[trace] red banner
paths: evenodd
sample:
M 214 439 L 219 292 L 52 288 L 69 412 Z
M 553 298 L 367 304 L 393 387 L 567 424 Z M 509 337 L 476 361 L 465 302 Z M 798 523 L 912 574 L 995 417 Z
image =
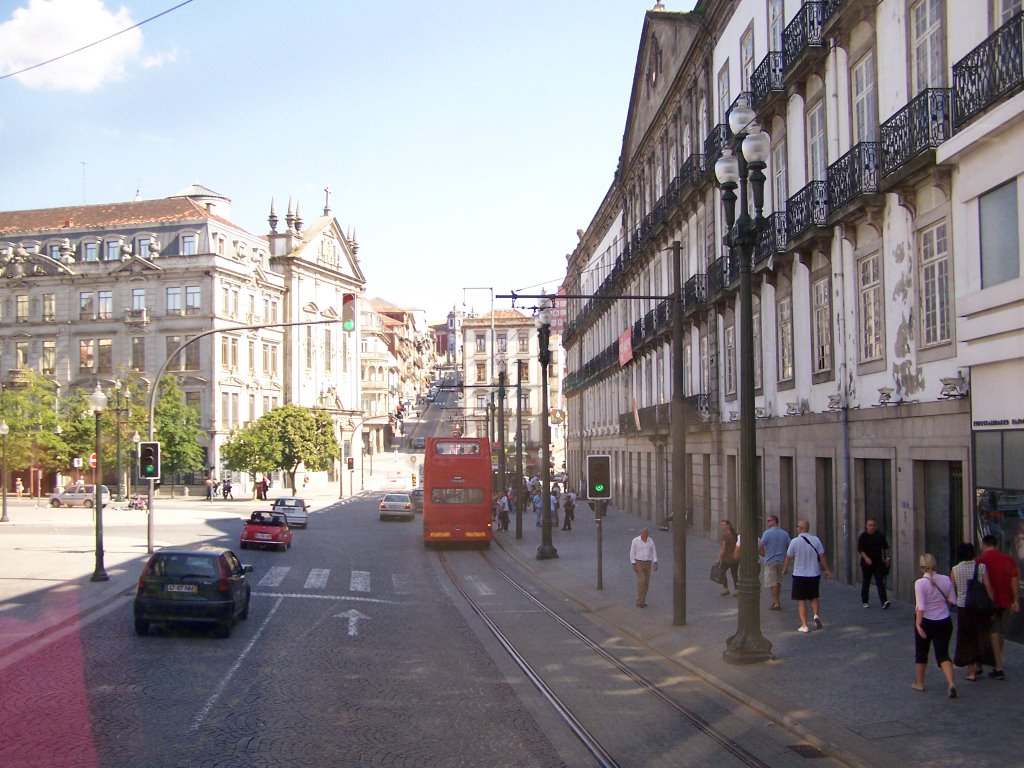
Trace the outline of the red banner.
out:
M 619 351 L 618 356 L 620 366 L 624 366 L 633 359 L 632 342 L 632 329 L 628 328 L 619 335 Z

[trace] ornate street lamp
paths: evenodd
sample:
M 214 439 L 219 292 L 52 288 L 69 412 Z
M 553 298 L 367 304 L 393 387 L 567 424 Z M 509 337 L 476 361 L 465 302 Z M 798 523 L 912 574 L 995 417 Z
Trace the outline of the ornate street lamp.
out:
M 101 416 L 108 403 L 108 399 L 98 382 L 96 388 L 89 398 L 89 404 L 95 416 L 96 481 L 94 485 L 95 495 L 94 503 L 95 533 L 95 569 L 90 581 L 96 582 L 107 581 L 109 577 L 106 572 L 104 566 L 103 536 L 102 523 L 103 508 L 102 499 L 102 463 L 101 440 Z
M 751 273 L 753 252 L 759 233 L 766 223 L 763 214 L 765 176 L 763 172 L 770 149 L 770 138 L 755 121 L 756 115 L 750 107 L 742 103 L 730 110 L 729 123 L 736 144 L 742 147 L 738 158 L 730 148 L 724 148 L 722 157 L 716 162 L 715 171 L 721 187 L 727 230 L 724 240 L 733 258 L 739 253 L 740 292 L 740 489 L 740 533 L 745 539 L 741 551 L 737 632 L 726 640 L 725 660 L 732 663 L 754 663 L 770 659 L 772 644 L 762 635 L 760 625 L 760 586 L 757 576 L 757 518 L 755 421 L 754 406 L 754 360 Z M 749 216 L 748 183 L 754 206 L 754 217 Z M 735 209 L 737 185 L 739 189 L 740 215 L 736 217 Z
M 548 368 L 551 358 L 549 346 L 551 317 L 550 312 L 550 300 L 542 297 L 536 321 L 539 341 L 539 353 L 538 358 L 541 365 L 542 392 L 541 413 L 541 469 L 542 491 L 542 543 L 537 552 L 537 560 L 558 558 L 557 550 L 552 544 L 552 529 L 550 497 L 550 449 L 548 387 Z
M 0 516 L 0 522 L 10 522 L 8 515 L 7 498 L 7 467 L 6 442 L 10 429 L 5 420 L 0 421 L 0 438 L 2 438 L 2 458 L 0 462 L 2 462 L 2 468 L 0 472 L 2 483 L 2 516 Z
M 122 414 L 126 414 L 129 410 L 128 405 L 131 395 L 130 389 L 125 388 L 124 396 L 125 400 L 124 408 L 122 405 L 122 384 L 119 379 L 114 382 L 114 389 L 116 397 L 116 407 L 114 407 L 116 428 L 116 461 L 117 483 L 117 496 L 116 501 L 121 502 L 124 500 L 124 488 L 121 459 L 122 455 L 121 446 L 121 434 Z
M 499 351 L 497 357 L 498 383 L 498 439 L 499 451 L 498 458 L 499 492 L 503 494 L 507 493 L 507 453 L 505 427 L 505 412 L 504 408 L 507 359 L 504 351 Z

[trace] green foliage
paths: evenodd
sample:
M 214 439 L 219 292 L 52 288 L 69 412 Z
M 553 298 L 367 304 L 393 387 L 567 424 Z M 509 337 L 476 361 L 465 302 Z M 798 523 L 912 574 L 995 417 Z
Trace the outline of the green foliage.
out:
M 5 386 L 0 393 L 0 417 L 7 423 L 9 430 L 6 440 L 6 455 L 8 468 L 15 472 L 34 465 L 46 469 L 57 468 L 68 454 L 68 448 L 64 434 L 58 432 L 59 419 L 58 412 L 57 390 L 53 382 L 31 369 L 18 369 L 15 383 Z
M 175 474 L 195 471 L 205 468 L 206 453 L 200 442 L 205 434 L 199 425 L 199 414 L 196 409 L 186 404 L 184 394 L 176 377 L 172 375 L 162 378 L 154 416 L 155 439 L 161 443 L 161 473 L 163 478 L 172 478 Z
M 287 405 L 265 414 L 251 426 L 236 433 L 222 446 L 221 455 L 228 469 L 234 471 L 269 473 L 278 468 L 288 473 L 292 492 L 296 489 L 295 474 L 301 464 L 307 471 L 322 471 L 330 468 L 340 454 L 331 417 L 326 411 L 293 405 Z

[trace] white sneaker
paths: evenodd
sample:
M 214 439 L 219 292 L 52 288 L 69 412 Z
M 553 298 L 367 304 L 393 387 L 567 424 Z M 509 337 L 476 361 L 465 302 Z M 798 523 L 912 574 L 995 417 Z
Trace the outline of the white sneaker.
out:
M 869 604 L 865 602 L 866 603 L 862 603 L 862 608 L 869 608 Z
M 817 629 L 819 629 L 819 630 L 823 628 L 823 624 L 819 617 L 816 614 L 813 618 L 814 623 Z
M 808 626 L 800 626 L 797 631 L 801 633 L 809 633 L 810 631 L 810 627 Z

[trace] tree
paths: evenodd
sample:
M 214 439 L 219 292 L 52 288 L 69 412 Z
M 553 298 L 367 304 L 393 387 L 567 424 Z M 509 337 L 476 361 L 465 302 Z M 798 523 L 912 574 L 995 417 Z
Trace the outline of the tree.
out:
M 0 389 L 0 416 L 8 425 L 9 433 L 6 439 L 6 459 L 9 472 L 13 477 L 25 472 L 25 480 L 30 480 L 29 471 L 33 468 L 44 470 L 57 470 L 67 462 L 68 447 L 59 426 L 57 391 L 52 381 L 31 369 L 20 368 L 12 372 L 14 382 Z M 32 483 L 26 482 L 26 487 L 30 487 Z
M 183 392 L 176 376 L 165 376 L 160 383 L 160 390 L 155 408 L 154 423 L 155 439 L 161 443 L 161 476 L 163 480 L 170 479 L 172 498 L 174 494 L 174 479 L 177 474 L 195 471 L 205 467 L 206 455 L 201 443 L 204 433 L 199 424 L 199 413 L 194 407 L 187 405 Z
M 288 474 L 292 493 L 296 493 L 296 473 L 300 465 L 311 471 L 322 471 L 328 469 L 340 454 L 332 420 L 328 413 L 320 409 L 312 409 L 294 405 L 287 405 L 265 414 L 251 426 L 236 433 L 222 447 L 221 454 L 229 470 L 267 473 L 279 468 Z

